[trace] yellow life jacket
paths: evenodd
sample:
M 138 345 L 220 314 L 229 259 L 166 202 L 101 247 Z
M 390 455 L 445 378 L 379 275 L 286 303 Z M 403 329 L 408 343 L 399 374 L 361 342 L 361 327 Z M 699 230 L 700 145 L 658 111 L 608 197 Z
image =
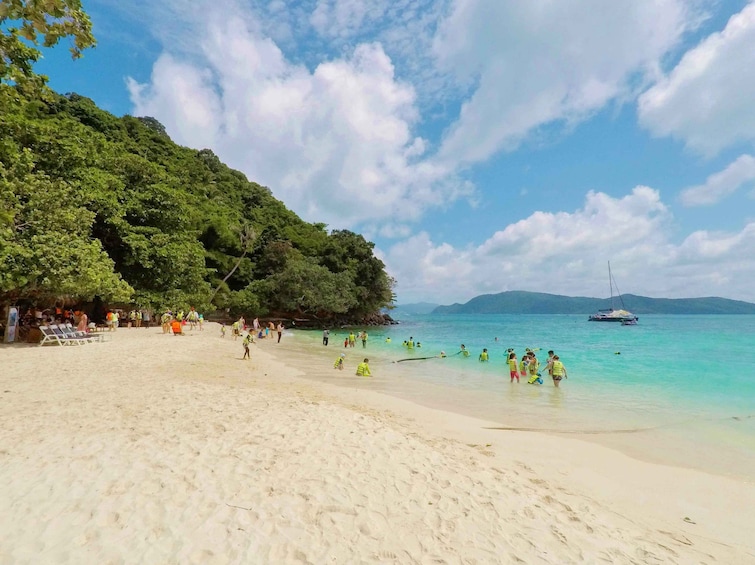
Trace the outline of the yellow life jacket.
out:
M 552 366 L 552 375 L 555 376 L 563 376 L 564 374 L 564 367 L 563 363 L 559 360 L 560 361 L 553 361 Z

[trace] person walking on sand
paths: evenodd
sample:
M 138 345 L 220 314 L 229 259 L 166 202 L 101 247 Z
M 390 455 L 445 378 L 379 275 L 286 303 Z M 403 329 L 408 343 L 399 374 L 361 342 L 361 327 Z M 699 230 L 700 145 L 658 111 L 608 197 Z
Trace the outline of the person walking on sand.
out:
M 240 324 L 238 320 L 232 323 L 232 334 L 234 338 L 234 342 L 240 335 Z
M 242 342 L 244 349 L 244 354 L 241 360 L 250 359 L 250 344 L 253 343 L 253 335 L 250 331 L 244 338 Z
M 277 343 L 280 343 L 284 328 L 282 321 L 277 325 Z
M 565 367 L 561 361 L 558 355 L 554 355 L 552 363 L 552 376 L 553 382 L 555 387 L 558 388 L 561 380 L 567 378 L 567 372 Z
M 356 372 L 356 376 L 370 377 L 371 373 L 368 364 L 369 360 L 368 358 L 364 358 L 363 362 L 358 365 Z

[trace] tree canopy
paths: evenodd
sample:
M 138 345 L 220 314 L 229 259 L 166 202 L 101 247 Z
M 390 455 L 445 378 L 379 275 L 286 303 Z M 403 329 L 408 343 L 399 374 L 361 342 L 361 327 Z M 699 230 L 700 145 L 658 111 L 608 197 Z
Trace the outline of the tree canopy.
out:
M 76 94 L 59 95 L 47 91 L 42 97 L 10 84 L 0 84 L 0 239 L 0 300 L 49 297 L 64 294 L 86 299 L 96 296 L 113 301 L 131 301 L 145 307 L 188 307 L 299 316 L 356 318 L 370 314 L 392 302 L 392 281 L 370 243 L 358 234 L 344 230 L 328 233 L 324 224 L 306 223 L 271 195 L 271 191 L 224 165 L 210 149 L 195 150 L 173 144 L 161 123 L 150 117 L 116 117 L 98 108 L 91 100 Z
M 80 58 L 83 50 L 95 45 L 90 18 L 84 11 L 80 0 L 0 0 L 0 82 L 9 81 L 22 85 L 31 82 L 38 86 L 44 79 L 34 75 L 32 67 L 41 54 L 34 46 L 52 47 L 65 37 L 71 40 L 69 49 L 73 58 Z

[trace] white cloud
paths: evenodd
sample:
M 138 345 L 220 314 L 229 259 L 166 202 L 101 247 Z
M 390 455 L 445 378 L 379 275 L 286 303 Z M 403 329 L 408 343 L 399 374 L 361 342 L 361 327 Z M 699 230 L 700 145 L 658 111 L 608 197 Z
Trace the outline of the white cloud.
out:
M 670 74 L 642 95 L 639 100 L 639 116 L 641 123 L 657 136 L 673 136 L 698 152 L 711 155 L 737 142 L 752 142 L 755 138 L 755 113 L 752 108 L 755 97 L 755 3 L 749 3 L 742 11 L 731 18 L 722 32 L 712 34 L 697 46 L 686 53 Z
M 472 96 L 464 102 L 458 121 L 449 128 L 441 149 L 441 156 L 449 162 L 471 163 L 485 160 L 498 151 L 513 149 L 536 128 L 558 121 L 579 121 L 617 98 L 624 97 L 640 83 L 657 74 L 659 59 L 678 43 L 682 35 L 696 21 L 689 4 L 679 0 L 657 1 L 619 0 L 609 3 L 599 0 L 504 2 L 487 2 L 480 0 L 456 0 L 449 16 L 441 25 L 434 48 L 440 66 L 475 88 Z
M 721 171 L 709 176 L 704 184 L 687 188 L 681 192 L 680 199 L 685 206 L 702 206 L 716 203 L 736 191 L 743 185 L 755 179 L 755 157 L 745 154 L 738 158 Z
M 570 212 L 537 212 L 495 233 L 479 246 L 456 248 L 446 243 L 435 244 L 427 233 L 421 233 L 390 248 L 385 254 L 384 261 L 399 284 L 398 291 L 401 302 L 427 301 L 444 303 L 463 302 L 479 294 L 501 292 L 507 290 L 526 290 L 568 295 L 604 297 L 608 295 L 606 264 L 609 259 L 622 292 L 655 296 L 682 297 L 718 295 L 755 301 L 755 291 L 750 282 L 755 276 L 755 256 L 750 252 L 755 246 L 755 222 L 748 223 L 740 233 L 695 232 L 678 245 L 672 242 L 673 217 L 655 189 L 639 186 L 624 198 L 614 198 L 601 192 L 588 192 L 583 208 Z
M 161 55 L 154 67 L 149 85 L 129 84 L 136 115 L 155 115 L 178 142 L 194 147 L 209 146 L 230 164 L 246 172 L 250 178 L 272 187 L 273 193 L 306 218 L 344 227 L 367 221 L 388 220 L 392 222 L 416 219 L 425 209 L 470 193 L 472 187 L 454 177 L 453 171 L 422 159 L 427 142 L 411 133 L 419 117 L 413 86 L 396 79 L 392 62 L 379 44 L 361 44 L 345 57 L 320 63 L 314 70 L 290 63 L 272 40 L 259 34 L 250 14 L 237 15 L 208 11 L 206 24 L 196 29 L 201 59 L 190 62 L 169 54 Z

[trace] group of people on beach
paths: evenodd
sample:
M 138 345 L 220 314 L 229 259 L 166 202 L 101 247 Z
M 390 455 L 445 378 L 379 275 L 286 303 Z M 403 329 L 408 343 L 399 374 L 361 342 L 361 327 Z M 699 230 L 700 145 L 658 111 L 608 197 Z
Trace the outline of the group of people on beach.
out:
M 201 332 L 204 328 L 204 315 L 196 311 L 195 307 L 192 306 L 186 313 L 181 309 L 174 313 L 169 308 L 161 315 L 160 320 L 163 333 L 167 334 L 171 333 L 175 336 L 184 335 L 184 327 L 188 325 L 192 331 L 198 327 Z
M 244 354 L 242 359 L 250 359 L 250 345 L 255 343 L 255 336 L 259 339 L 265 339 L 272 336 L 271 335 L 277 332 L 277 343 L 280 343 L 285 327 L 281 320 L 277 325 L 272 321 L 263 327 L 258 318 L 254 318 L 252 324 L 249 328 L 243 315 L 231 324 L 231 331 L 235 342 L 246 330 L 246 334 L 242 340 L 242 345 L 244 349 Z M 226 324 L 222 321 L 220 328 L 221 338 L 225 338 L 227 330 Z

